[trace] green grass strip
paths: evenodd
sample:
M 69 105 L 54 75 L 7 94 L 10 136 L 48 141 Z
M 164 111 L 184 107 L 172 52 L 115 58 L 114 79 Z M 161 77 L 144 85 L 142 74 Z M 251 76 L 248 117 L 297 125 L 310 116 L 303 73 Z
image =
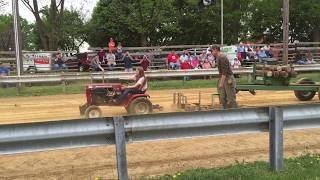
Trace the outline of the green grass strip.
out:
M 59 84 L 45 85 L 38 85 L 28 86 L 27 84 L 22 87 L 19 94 L 17 88 L 13 87 L 4 88 L 0 88 L 0 98 L 3 97 L 29 96 L 43 96 L 47 95 L 68 94 L 84 94 L 85 85 L 90 83 L 85 81 L 80 81 L 75 83 L 71 83 L 63 88 L 63 86 Z M 182 82 L 182 78 L 178 80 L 150 80 L 148 84 L 150 90 L 160 90 L 179 89 L 202 88 L 215 88 L 217 83 L 217 77 L 213 77 L 212 79 L 193 79 Z M 320 73 L 309 73 L 307 74 L 299 74 L 297 78 L 292 79 L 292 83 L 303 77 L 310 78 L 315 81 L 320 82 Z M 244 75 L 237 79 L 238 83 L 248 83 L 247 76 Z
M 312 155 L 308 154 L 297 158 L 292 158 L 285 160 L 284 165 L 284 170 L 280 172 L 275 172 L 271 171 L 268 162 L 256 162 L 252 163 L 238 162 L 234 165 L 229 166 L 220 168 L 210 169 L 198 169 L 190 170 L 183 172 L 179 172 L 173 175 L 167 175 L 151 178 L 140 178 L 140 180 L 303 180 L 301 179 L 310 180 L 320 180 L 320 155 Z

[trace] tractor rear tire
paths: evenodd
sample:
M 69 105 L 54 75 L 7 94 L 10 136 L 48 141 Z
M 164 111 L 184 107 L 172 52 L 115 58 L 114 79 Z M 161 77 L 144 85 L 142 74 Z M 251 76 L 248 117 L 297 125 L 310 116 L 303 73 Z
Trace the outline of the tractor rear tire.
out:
M 87 108 L 85 112 L 85 117 L 88 118 L 98 118 L 102 116 L 102 112 L 100 108 L 98 106 L 92 105 L 88 107 Z
M 149 99 L 148 99 L 144 97 L 141 97 L 134 99 L 129 105 L 127 109 L 127 110 L 129 114 L 147 114 L 152 113 L 153 108 L 152 104 Z
M 313 99 L 316 93 L 315 91 L 305 91 L 295 90 L 294 93 L 298 100 L 299 99 L 301 101 L 308 101 Z M 301 78 L 303 79 L 298 80 L 298 84 L 306 84 L 311 85 L 316 83 L 310 79 L 306 78 Z

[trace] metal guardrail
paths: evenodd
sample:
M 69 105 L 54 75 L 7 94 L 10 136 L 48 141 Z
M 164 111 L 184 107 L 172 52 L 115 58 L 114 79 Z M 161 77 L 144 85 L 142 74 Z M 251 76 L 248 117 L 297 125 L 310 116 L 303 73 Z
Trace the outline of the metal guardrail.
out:
M 128 179 L 127 163 L 126 158 L 126 143 L 131 143 L 145 141 L 163 140 L 180 138 L 199 137 L 245 133 L 260 132 L 269 131 L 270 137 L 270 161 L 272 169 L 276 171 L 283 169 L 283 129 L 288 130 L 311 128 L 320 128 L 320 104 L 303 105 L 241 109 L 201 112 L 157 114 L 93 119 L 87 120 L 81 119 L 50 122 L 39 122 L 23 124 L 0 125 L 0 154 L 10 154 L 58 149 L 95 146 L 104 145 L 116 145 L 117 153 L 118 173 L 119 179 Z
M 25 75 L 20 77 L 20 78 L 16 76 L 12 76 L 0 77 L 0 83 L 20 83 L 53 82 L 59 82 L 68 81 L 83 80 L 116 79 L 127 79 L 133 76 L 135 73 L 119 72 L 107 72 L 103 73 L 65 73 L 53 75 Z M 202 76 L 217 75 L 219 74 L 217 69 L 201 69 L 197 70 L 161 70 L 147 71 L 145 75 L 149 78 L 169 78 L 175 77 L 198 76 Z M 311 65 L 300 65 L 294 66 L 297 72 L 316 71 L 320 71 L 320 64 L 313 64 Z M 234 74 L 252 74 L 252 67 L 242 67 L 244 68 L 235 69 L 233 70 Z

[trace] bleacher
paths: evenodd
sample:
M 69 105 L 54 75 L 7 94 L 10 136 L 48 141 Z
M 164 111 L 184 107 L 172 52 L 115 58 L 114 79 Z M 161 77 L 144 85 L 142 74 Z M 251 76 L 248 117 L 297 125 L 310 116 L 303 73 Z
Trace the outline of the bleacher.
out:
M 166 65 L 165 62 L 167 58 L 168 53 L 173 52 L 177 53 L 181 53 L 185 50 L 189 50 L 191 54 L 195 54 L 199 55 L 203 49 L 207 49 L 210 45 L 181 45 L 179 46 L 166 46 L 144 47 L 127 47 L 123 48 L 123 51 L 129 51 L 132 56 L 137 57 L 138 60 L 142 59 L 143 55 L 147 55 L 150 57 L 151 63 L 149 67 L 152 70 L 166 69 Z M 312 53 L 314 61 L 320 64 L 320 43 L 316 42 L 311 43 L 297 43 L 289 44 L 289 62 L 292 63 L 298 51 L 299 53 L 305 56 L 308 52 Z M 80 61 L 79 58 L 68 53 L 65 57 L 67 61 L 68 71 L 71 72 L 79 72 L 79 65 Z M 13 51 L 10 52 L 6 51 L 0 51 L 0 61 L 5 63 L 6 65 L 11 66 L 15 70 L 15 55 Z M 282 62 L 282 44 L 270 44 L 271 48 L 279 50 L 279 56 L 275 58 Z M 124 69 L 123 63 L 120 59 L 116 60 L 117 65 L 114 67 L 114 71 L 123 71 Z M 251 66 L 253 63 L 259 61 L 256 59 L 250 59 L 243 63 L 243 66 Z M 90 52 L 87 54 L 97 54 L 99 48 L 89 48 Z M 265 44 L 255 44 L 253 48 L 266 46 Z M 107 64 L 102 64 L 102 67 L 108 72 L 108 68 Z M 140 66 L 138 61 L 133 63 L 134 67 Z M 106 52 L 109 49 L 105 48 Z M 25 53 L 31 53 L 29 52 L 22 52 Z M 40 51 L 44 54 L 45 52 Z

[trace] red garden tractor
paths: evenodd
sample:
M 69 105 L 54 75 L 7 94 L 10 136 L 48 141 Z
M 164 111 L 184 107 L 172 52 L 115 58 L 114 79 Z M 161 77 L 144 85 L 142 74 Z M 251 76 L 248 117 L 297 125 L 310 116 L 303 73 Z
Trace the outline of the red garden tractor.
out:
M 103 83 L 101 84 L 91 84 L 86 86 L 86 98 L 87 102 L 83 105 L 79 107 L 81 116 L 85 116 L 87 118 L 97 118 L 102 116 L 102 112 L 99 106 L 123 106 L 127 110 L 128 114 L 147 114 L 152 113 L 153 109 L 157 109 L 162 110 L 162 108 L 158 105 L 152 105 L 151 101 L 149 100 L 150 96 L 146 93 L 142 94 L 129 94 L 126 99 L 119 103 L 114 103 L 114 99 L 121 95 L 124 89 L 123 85 L 119 83 Z

